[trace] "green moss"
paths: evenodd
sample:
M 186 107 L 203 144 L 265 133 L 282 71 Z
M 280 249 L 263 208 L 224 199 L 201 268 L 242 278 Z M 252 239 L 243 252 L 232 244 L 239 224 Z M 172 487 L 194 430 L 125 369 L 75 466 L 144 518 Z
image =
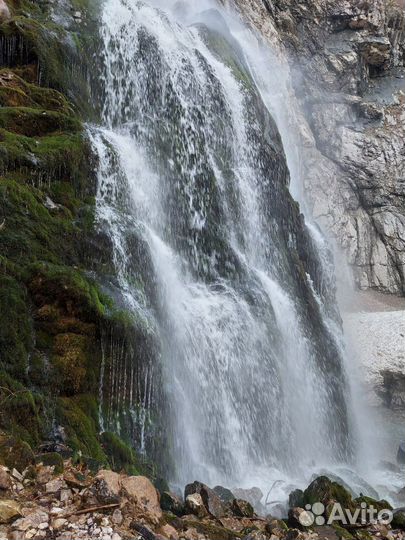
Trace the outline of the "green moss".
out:
M 27 303 L 27 297 L 25 289 L 12 277 L 0 274 L 0 311 L 3 315 L 0 327 L 0 348 L 1 352 L 0 363 L 0 368 L 2 368 L 12 375 L 19 376 L 26 371 L 27 367 L 28 355 L 32 347 L 32 331 L 30 323 L 29 310 Z
M 246 89 L 253 90 L 254 86 L 247 64 L 243 61 L 243 54 L 242 50 L 239 57 L 237 53 L 239 46 L 237 42 L 231 43 L 220 33 L 208 28 L 204 25 L 199 26 L 201 36 L 202 36 L 208 47 L 214 54 L 220 58 L 222 62 L 230 68 L 234 76 Z
M 336 524 L 332 524 L 332 526 L 336 533 L 339 539 L 348 540 L 354 540 L 354 536 L 346 529 Z
M 393 520 L 391 524 L 391 525 L 393 529 L 399 529 L 405 531 L 405 512 L 403 511 L 399 511 L 395 513 L 394 514 Z
M 62 255 L 68 256 L 73 253 L 75 238 L 75 228 L 71 220 L 64 213 L 53 215 L 44 205 L 44 196 L 40 190 L 20 184 L 16 181 L 8 179 L 0 179 L 0 220 L 4 220 L 4 226 L 0 233 L 0 252 L 11 261 L 23 267 L 35 260 L 43 259 L 55 262 L 59 261 Z
M 389 509 L 392 510 L 392 506 L 385 500 L 382 500 L 378 501 L 370 497 L 366 496 L 361 496 L 361 497 L 354 499 L 354 501 L 358 507 L 361 503 L 365 503 L 368 507 L 372 507 L 378 510 L 378 512 L 385 509 Z
M 10 468 L 15 468 L 20 472 L 24 471 L 28 466 L 34 463 L 34 455 L 31 448 L 28 443 L 18 438 L 5 436 L 4 434 L 0 434 L 0 463 Z
M 37 108 L 21 107 L 2 107 L 0 110 L 0 128 L 11 132 L 29 137 L 40 137 L 51 133 L 60 132 L 76 132 L 81 131 L 82 127 L 81 122 L 74 117 L 65 115 L 55 111 L 49 111 Z
M 305 491 L 304 494 L 303 503 L 312 505 L 317 502 L 321 502 L 326 505 L 333 501 L 339 502 L 344 508 L 350 509 L 355 506 L 350 493 L 343 487 L 336 482 L 333 482 L 325 476 L 321 476 L 314 480 Z
M 44 435 L 45 431 L 44 412 L 44 404 L 42 396 L 29 390 L 20 381 L 16 380 L 8 373 L 3 370 L 0 373 L 0 426 L 3 430 L 24 441 L 34 446 L 39 442 Z
M 89 153 L 88 145 L 81 133 L 56 134 L 42 137 L 27 137 L 0 128 L 0 171 L 5 175 L 11 171 L 18 170 L 26 176 L 27 181 L 39 188 L 50 186 L 54 181 L 71 181 L 77 193 L 84 193 L 89 179 L 88 159 Z
M 55 337 L 52 362 L 56 370 L 56 375 L 58 382 L 58 386 L 64 395 L 73 395 L 84 391 L 89 388 L 88 373 L 88 355 L 90 350 L 88 337 L 77 334 L 69 333 L 67 334 L 60 334 Z
M 100 292 L 95 282 L 88 279 L 78 270 L 69 267 L 47 263 L 38 262 L 30 265 L 29 289 L 36 299 L 38 304 L 44 303 L 43 300 L 50 299 L 56 300 L 58 304 L 72 313 L 87 316 L 91 321 L 96 317 L 101 317 L 105 315 L 109 300 Z
M 0 105 L 4 107 L 34 107 L 49 111 L 54 111 L 68 116 L 73 114 L 73 109 L 64 95 L 54 89 L 46 88 L 28 82 L 16 74 L 16 70 L 4 69 L 0 69 Z
M 61 455 L 55 452 L 50 452 L 48 453 L 40 454 L 35 457 L 36 463 L 41 463 L 45 466 L 54 466 L 54 474 L 58 475 L 59 474 L 63 473 L 64 468 L 64 464 L 63 459 Z
M 67 435 L 67 443 L 73 450 L 81 452 L 84 456 L 88 456 L 98 461 L 107 465 L 108 461 L 100 443 L 98 438 L 97 405 L 95 397 L 91 395 L 84 395 L 67 398 L 59 398 L 57 404 L 57 415 L 59 423 L 65 427 Z

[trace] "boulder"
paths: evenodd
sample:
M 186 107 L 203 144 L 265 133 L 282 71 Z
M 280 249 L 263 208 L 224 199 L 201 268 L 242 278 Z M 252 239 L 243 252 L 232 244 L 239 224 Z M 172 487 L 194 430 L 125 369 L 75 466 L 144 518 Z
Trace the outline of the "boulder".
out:
M 43 523 L 47 523 L 49 519 L 48 514 L 40 510 L 32 512 L 24 517 L 14 522 L 13 527 L 18 530 L 22 531 L 26 531 L 32 528 L 37 528 Z
M 398 451 L 397 454 L 397 459 L 398 463 L 403 464 L 405 464 L 405 441 L 402 441 L 399 445 Z
M 393 520 L 391 524 L 391 525 L 393 529 L 399 529 L 405 531 L 405 509 L 400 509 L 396 511 L 395 510 Z
M 12 437 L 6 437 L 0 436 L 0 463 L 2 463 L 11 469 L 15 468 L 19 471 L 23 471 L 35 462 L 34 455 L 30 446 L 25 441 Z
M 0 0 L 0 22 L 2 22 L 10 19 L 11 17 L 10 11 L 5 1 L 6 0 Z
M 130 500 L 132 500 L 143 507 L 143 509 L 153 521 L 159 521 L 162 516 L 162 510 L 159 503 L 159 496 L 156 489 L 148 478 L 141 476 L 132 476 L 128 477 L 122 477 L 121 484 L 123 490 Z
M 179 497 L 174 494 L 170 492 L 164 491 L 161 496 L 160 505 L 163 511 L 170 512 L 178 516 L 182 516 L 185 512 L 185 508 L 184 504 Z
M 338 502 L 345 508 L 349 509 L 353 507 L 352 495 L 343 487 L 336 482 L 331 481 L 327 476 L 320 476 L 313 481 L 304 492 L 303 503 L 312 505 L 315 503 L 319 502 L 323 503 L 325 507 L 332 501 Z
M 69 487 L 73 488 L 82 489 L 89 486 L 89 482 L 84 475 L 77 471 L 70 470 L 65 472 L 64 476 L 64 480 Z
M 265 527 L 266 531 L 272 535 L 279 536 L 283 536 L 285 532 L 288 528 L 285 522 L 285 521 L 271 517 L 267 517 L 267 522 Z
M 234 499 L 231 504 L 231 509 L 233 513 L 237 516 L 242 517 L 246 517 L 250 518 L 254 516 L 254 510 L 251 504 L 247 501 L 240 499 Z
M 5 467 L 0 466 L 0 490 L 7 490 L 11 488 L 12 484 L 10 475 L 7 468 Z
M 231 503 L 235 498 L 235 497 L 231 490 L 228 489 L 221 486 L 217 486 L 213 488 L 215 492 L 218 495 L 222 502 L 227 503 Z
M 52 480 L 53 475 L 54 471 L 54 467 L 52 466 L 47 466 L 39 465 L 37 468 L 37 475 L 36 479 L 39 484 L 46 484 Z
M 197 481 L 187 485 L 185 489 L 185 500 L 190 495 L 196 493 L 200 494 L 205 507 L 210 514 L 217 518 L 223 517 L 226 513 L 225 507 L 220 498 L 215 491 L 211 489 L 203 483 Z
M 194 493 L 187 496 L 185 501 L 186 511 L 197 516 L 199 518 L 207 517 L 208 513 L 201 496 L 199 493 Z
M 45 488 L 46 492 L 50 494 L 56 494 L 56 493 L 60 492 L 63 487 L 66 487 L 64 481 L 61 479 L 55 479 L 46 483 Z
M 257 507 L 260 503 L 260 502 L 263 497 L 263 492 L 257 487 L 253 487 L 249 489 L 244 489 L 236 488 L 232 490 L 232 492 L 236 498 L 248 501 L 253 507 Z
M 21 507 L 17 502 L 13 500 L 4 499 L 0 501 L 0 524 L 5 524 L 11 522 L 21 515 Z
M 306 512 L 303 508 L 299 507 L 294 507 L 289 509 L 288 516 L 288 525 L 292 528 L 301 529 L 305 526 L 309 526 L 313 524 L 312 514 Z M 308 521 L 305 519 L 308 518 Z
M 268 540 L 268 536 L 264 533 L 261 531 L 257 530 L 251 532 L 242 539 L 245 540 Z
M 300 489 L 296 489 L 290 493 L 289 498 L 289 507 L 291 508 L 304 506 L 304 492 Z
M 160 533 L 162 536 L 171 540 L 178 540 L 179 536 L 179 535 L 175 528 L 168 524 L 165 525 L 160 528 Z
M 154 533 L 148 528 L 135 522 L 131 523 L 131 528 L 136 531 L 143 540 L 156 540 L 156 537 Z
M 120 502 L 120 491 L 121 487 L 120 482 L 120 476 L 119 474 L 109 470 L 101 470 L 96 476 L 91 487 L 91 492 L 101 504 L 112 504 Z

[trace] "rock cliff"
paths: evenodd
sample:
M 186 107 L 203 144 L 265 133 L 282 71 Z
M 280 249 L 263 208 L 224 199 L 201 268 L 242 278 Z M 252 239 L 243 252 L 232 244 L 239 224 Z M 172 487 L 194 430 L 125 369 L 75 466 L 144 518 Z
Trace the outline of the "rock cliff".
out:
M 405 160 L 405 95 L 404 63 L 405 33 L 405 3 L 401 0 L 340 1 L 314 0 L 257 0 L 247 3 L 242 0 L 234 0 L 243 17 L 251 22 L 274 48 L 278 43 L 278 54 L 286 56 L 291 72 L 292 91 L 300 106 L 293 122 L 299 131 L 303 183 L 310 212 L 344 252 L 353 270 L 357 285 L 363 289 L 369 288 L 402 295 L 405 289 L 404 265 L 405 261 L 405 191 L 404 182 Z

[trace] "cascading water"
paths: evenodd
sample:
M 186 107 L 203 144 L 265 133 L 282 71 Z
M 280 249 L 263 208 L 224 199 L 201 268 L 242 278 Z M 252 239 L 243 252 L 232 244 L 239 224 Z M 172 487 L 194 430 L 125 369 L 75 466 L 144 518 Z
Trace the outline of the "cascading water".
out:
M 324 283 L 319 252 L 289 191 L 289 175 L 281 140 L 259 88 L 248 56 L 227 25 L 227 14 L 216 8 L 188 7 L 185 22 L 183 5 L 153 5 L 144 1 L 106 0 L 101 21 L 101 35 L 103 44 L 101 81 L 103 127 L 89 127 L 89 135 L 99 156 L 97 214 L 100 229 L 109 237 L 117 291 L 134 318 L 135 335 L 141 337 L 140 353 L 135 339 L 136 358 L 111 348 L 109 367 L 103 365 L 100 389 L 100 418 L 111 429 L 122 430 L 122 414 L 133 418 L 132 440 L 141 450 L 145 448 L 145 432 L 158 422 L 163 426 L 172 462 L 172 479 L 182 484 L 196 479 L 233 486 L 265 483 L 280 476 L 297 477 L 311 468 L 311 464 L 330 466 L 350 462 L 354 452 L 346 377 L 339 345 L 328 321 L 335 315 L 330 303 L 333 293 Z

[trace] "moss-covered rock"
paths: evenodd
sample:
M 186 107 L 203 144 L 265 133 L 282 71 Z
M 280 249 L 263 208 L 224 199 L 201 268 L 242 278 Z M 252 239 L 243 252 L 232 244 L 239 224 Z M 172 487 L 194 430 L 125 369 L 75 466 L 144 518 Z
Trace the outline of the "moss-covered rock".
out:
M 343 487 L 336 482 L 331 481 L 328 477 L 322 476 L 315 479 L 304 492 L 303 499 L 303 503 L 312 505 L 317 502 L 322 502 L 326 507 L 331 502 L 339 502 L 343 508 L 351 509 L 355 506 L 353 502 L 351 494 Z
M 62 473 L 64 469 L 64 464 L 63 459 L 61 455 L 55 452 L 51 452 L 47 453 L 41 454 L 35 456 L 35 463 L 41 463 L 45 466 L 54 466 L 54 474 L 58 475 Z
M 15 468 L 20 472 L 24 471 L 26 468 L 34 463 L 34 455 L 32 450 L 28 443 L 25 442 L 20 439 L 0 434 L 0 463 L 10 468 Z

